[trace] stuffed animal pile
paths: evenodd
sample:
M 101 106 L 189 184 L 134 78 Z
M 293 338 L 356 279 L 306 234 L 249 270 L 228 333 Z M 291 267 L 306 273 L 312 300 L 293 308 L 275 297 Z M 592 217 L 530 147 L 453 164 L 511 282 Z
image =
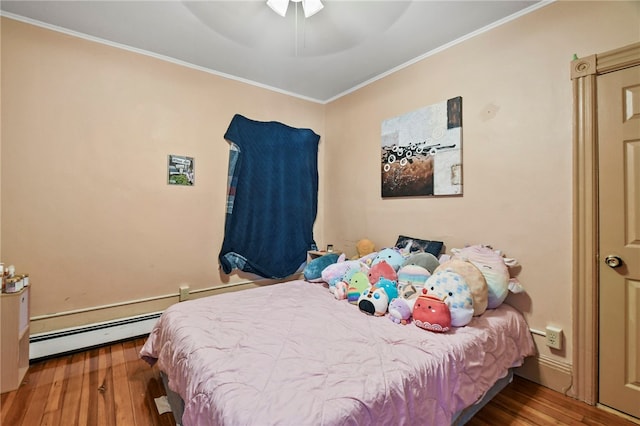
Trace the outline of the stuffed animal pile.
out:
M 435 332 L 445 332 L 454 327 L 463 327 L 470 323 L 474 316 L 480 315 L 488 309 L 495 309 L 503 303 L 509 292 L 518 293 L 524 291 L 510 269 L 519 265 L 515 259 L 505 258 L 501 252 L 485 245 L 474 245 L 451 250 L 452 256 L 445 255 L 438 258 L 431 253 L 421 252 L 410 252 L 411 240 L 402 248 L 384 248 L 377 252 L 373 251 L 375 246 L 370 240 L 362 240 L 358 244 L 358 257 L 348 261 L 344 255 L 329 254 L 312 260 L 305 269 L 304 276 L 307 281 L 327 283 L 330 291 L 338 301 L 344 299 L 355 305 L 365 314 L 376 316 L 387 316 L 392 321 L 399 324 L 408 324 L 412 319 L 416 326 Z

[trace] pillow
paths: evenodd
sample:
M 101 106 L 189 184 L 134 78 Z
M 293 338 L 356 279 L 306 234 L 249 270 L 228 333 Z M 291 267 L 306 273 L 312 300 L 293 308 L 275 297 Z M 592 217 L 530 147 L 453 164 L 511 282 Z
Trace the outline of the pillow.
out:
M 400 248 L 404 248 L 407 244 L 407 243 L 411 242 L 411 245 L 409 249 L 409 253 L 421 252 L 425 252 L 433 254 L 436 258 L 439 257 L 443 249 L 444 243 L 440 241 L 436 241 L 424 240 L 406 236 L 400 234 L 396 243 L 395 247 Z

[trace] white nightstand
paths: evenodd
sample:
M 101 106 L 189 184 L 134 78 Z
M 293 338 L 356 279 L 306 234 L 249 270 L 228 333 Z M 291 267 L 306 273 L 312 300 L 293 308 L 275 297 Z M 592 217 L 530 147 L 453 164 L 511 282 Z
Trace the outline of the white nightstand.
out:
M 15 293 L 4 293 L 0 294 L 1 310 L 1 325 L 0 346 L 2 350 L 2 355 L 0 367 L 0 394 L 17 389 L 20 385 L 29 367 L 30 307 L 30 287 L 26 287 Z

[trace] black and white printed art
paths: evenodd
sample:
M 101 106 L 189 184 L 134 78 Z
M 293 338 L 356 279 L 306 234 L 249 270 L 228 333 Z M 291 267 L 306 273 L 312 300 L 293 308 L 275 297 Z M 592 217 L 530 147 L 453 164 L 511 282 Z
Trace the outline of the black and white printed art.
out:
M 462 195 L 462 97 L 456 97 L 383 121 L 381 130 L 382 197 L 437 196 Z

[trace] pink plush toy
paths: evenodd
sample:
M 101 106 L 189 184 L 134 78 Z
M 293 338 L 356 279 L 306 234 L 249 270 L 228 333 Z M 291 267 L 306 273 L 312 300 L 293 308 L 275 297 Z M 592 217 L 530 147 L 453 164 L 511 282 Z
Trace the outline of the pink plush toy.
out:
M 345 281 L 340 281 L 336 283 L 336 284 L 333 288 L 333 293 L 336 299 L 340 300 L 347 299 L 348 285 Z
M 487 309 L 494 309 L 501 305 L 506 298 L 509 291 L 515 293 L 519 293 L 524 291 L 517 278 L 511 276 L 511 270 L 509 269 L 518 265 L 517 260 L 503 257 L 502 252 L 485 245 L 474 245 L 459 249 L 452 248 L 453 258 L 468 261 L 477 267 L 484 277 L 488 288 L 488 298 Z
M 369 269 L 368 274 L 368 280 L 371 285 L 375 285 L 379 280 L 382 277 L 386 278 L 392 281 L 397 281 L 398 279 L 396 271 L 390 264 L 383 260 L 375 264 Z
M 447 332 L 451 327 L 451 317 L 449 309 L 446 303 L 437 297 L 425 293 L 419 296 L 415 304 L 413 311 L 413 316 L 415 324 L 419 327 L 428 330 L 436 332 Z

